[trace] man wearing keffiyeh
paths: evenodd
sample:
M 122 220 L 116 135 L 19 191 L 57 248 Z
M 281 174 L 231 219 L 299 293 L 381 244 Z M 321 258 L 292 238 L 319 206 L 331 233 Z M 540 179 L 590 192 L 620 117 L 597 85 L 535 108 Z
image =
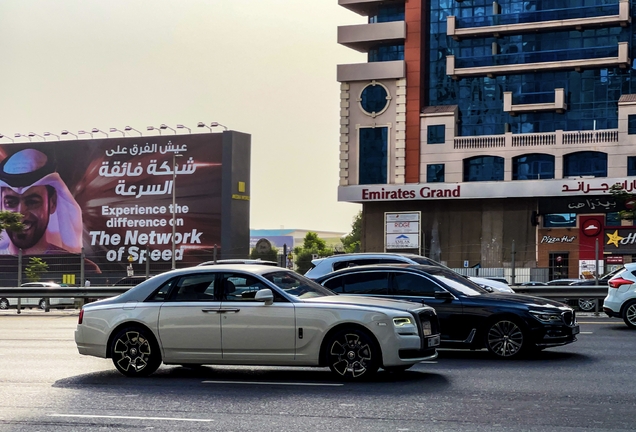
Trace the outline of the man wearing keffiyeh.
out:
M 0 253 L 17 254 L 20 248 L 25 255 L 34 255 L 54 253 L 80 253 L 82 246 L 82 211 L 64 182 L 56 171 L 55 161 L 43 152 L 35 149 L 23 149 L 5 158 L 0 164 L 1 209 L 23 214 L 24 231 L 18 232 L 5 232 L 0 240 Z

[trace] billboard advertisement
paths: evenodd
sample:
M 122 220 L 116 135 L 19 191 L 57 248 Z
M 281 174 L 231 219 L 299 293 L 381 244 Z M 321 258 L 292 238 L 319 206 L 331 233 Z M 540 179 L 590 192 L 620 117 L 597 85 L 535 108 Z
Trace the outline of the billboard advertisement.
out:
M 65 254 L 78 254 L 83 250 L 92 267 L 86 270 L 99 273 L 105 270 L 121 269 L 123 264 L 172 263 L 173 227 L 175 256 L 179 268 L 199 251 L 221 247 L 223 163 L 233 163 L 231 158 L 224 159 L 223 133 L 142 137 L 5 144 L 0 146 L 0 188 L 2 209 L 22 213 L 25 230 L 19 233 L 1 232 L 0 255 L 16 255 L 21 248 L 23 256 L 51 256 Z M 244 201 L 250 196 L 243 194 L 240 198 Z

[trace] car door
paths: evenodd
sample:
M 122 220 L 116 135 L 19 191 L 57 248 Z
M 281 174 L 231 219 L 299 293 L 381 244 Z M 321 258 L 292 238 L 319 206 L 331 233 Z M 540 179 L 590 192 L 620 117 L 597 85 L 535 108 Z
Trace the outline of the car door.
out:
M 224 361 L 234 361 L 246 364 L 293 364 L 295 356 L 296 330 L 294 305 L 279 294 L 274 296 L 274 302 L 269 305 L 254 299 L 256 292 L 262 289 L 272 289 L 265 282 L 251 275 L 238 272 L 223 272 L 218 279 L 219 288 L 222 298 L 220 313 L 223 357 Z
M 422 274 L 402 271 L 392 271 L 393 278 L 391 289 L 391 294 L 393 298 L 410 301 L 416 301 L 425 304 L 434 308 L 438 316 L 442 341 L 449 342 L 463 342 L 469 338 L 471 330 L 464 317 L 464 309 L 461 299 L 453 295 L 438 283 Z
M 374 270 L 361 270 L 353 273 L 337 276 L 324 281 L 322 285 L 338 294 L 357 295 L 371 295 L 381 297 L 385 297 L 389 295 L 389 278 L 388 273 Z
M 162 287 L 160 291 L 170 289 L 170 297 L 161 305 L 158 321 L 158 331 L 164 353 L 164 362 L 169 363 L 188 363 L 203 364 L 222 359 L 221 330 L 221 301 L 214 296 L 216 273 L 207 273 L 186 275 L 166 283 L 175 285 Z

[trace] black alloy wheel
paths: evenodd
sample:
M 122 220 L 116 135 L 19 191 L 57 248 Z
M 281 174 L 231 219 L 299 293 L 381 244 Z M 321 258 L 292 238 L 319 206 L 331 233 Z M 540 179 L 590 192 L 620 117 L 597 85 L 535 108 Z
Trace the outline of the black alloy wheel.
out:
M 326 345 L 328 362 L 329 367 L 333 373 L 346 380 L 360 380 L 368 378 L 376 372 L 380 365 L 380 352 L 375 346 L 375 342 L 363 331 L 356 329 L 349 329 L 340 331 L 331 336 Z
M 521 355 L 527 344 L 524 332 L 519 324 L 511 319 L 503 318 L 495 321 L 488 325 L 486 333 L 486 346 L 489 351 L 497 357 L 506 359 L 515 358 Z
M 636 300 L 632 300 L 624 306 L 623 311 L 623 319 L 626 325 L 631 328 L 636 328 Z
M 157 344 L 153 336 L 147 330 L 133 327 L 120 330 L 113 340 L 111 352 L 113 362 L 118 371 L 127 376 L 132 377 L 137 377 L 148 376 L 157 370 L 162 361 L 160 352 Z

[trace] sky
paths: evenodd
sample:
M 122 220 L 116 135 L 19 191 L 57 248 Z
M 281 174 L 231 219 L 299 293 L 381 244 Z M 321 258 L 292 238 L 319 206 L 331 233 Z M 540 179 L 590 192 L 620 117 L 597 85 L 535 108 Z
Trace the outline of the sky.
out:
M 365 18 L 339 6 L 335 0 L 0 0 L 0 134 L 6 135 L 68 131 L 75 133 L 96 128 L 108 132 L 112 126 L 122 130 L 127 124 L 149 136 L 157 134 L 145 128 L 165 124 L 174 128 L 181 123 L 196 133 L 210 132 L 205 128 L 197 128 L 197 122 L 217 122 L 233 130 L 252 134 L 250 229 L 302 229 L 348 233 L 361 205 L 336 201 L 339 176 L 339 84 L 336 80 L 336 64 L 366 62 L 364 55 L 337 44 L 337 26 L 363 23 Z M 12 138 L 18 142 L 29 142 L 23 138 Z

